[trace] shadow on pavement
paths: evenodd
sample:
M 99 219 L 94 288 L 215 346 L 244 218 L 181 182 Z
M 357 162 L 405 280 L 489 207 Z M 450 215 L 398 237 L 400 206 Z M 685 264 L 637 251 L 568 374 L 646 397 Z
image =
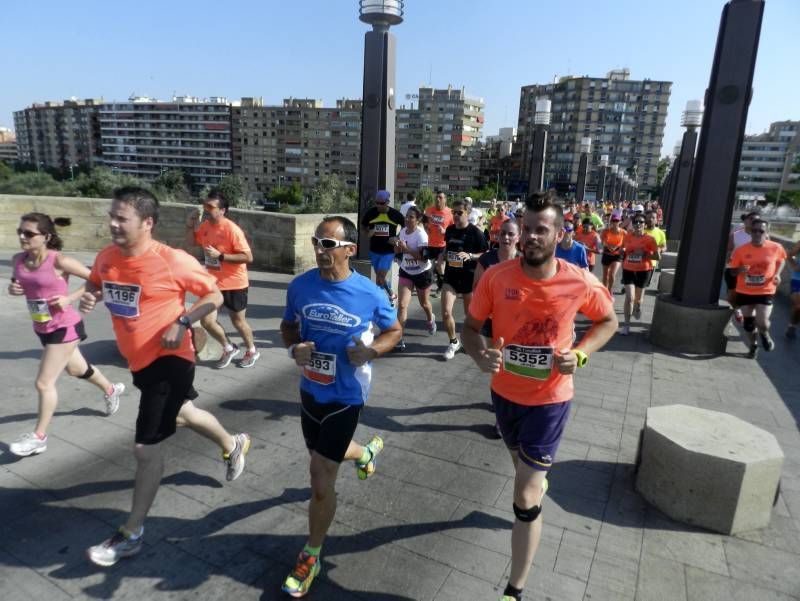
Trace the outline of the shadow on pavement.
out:
M 58 411 L 54 413 L 54 416 L 99 416 L 101 417 L 107 415 L 102 411 L 85 407 L 81 408 L 69 411 Z M 38 413 L 24 413 L 18 414 L 0 416 L 0 425 L 8 423 L 34 420 L 38 417 Z
M 86 360 L 93 364 L 98 366 L 109 365 L 126 369 L 128 368 L 128 363 L 121 355 L 114 339 L 97 340 L 91 341 L 82 343 L 79 347 Z

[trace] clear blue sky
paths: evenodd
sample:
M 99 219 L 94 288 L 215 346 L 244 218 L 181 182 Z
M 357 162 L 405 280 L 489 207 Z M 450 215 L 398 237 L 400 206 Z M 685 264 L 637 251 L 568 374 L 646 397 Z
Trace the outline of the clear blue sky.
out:
M 358 0 L 230 0 L 226 2 L 146 0 L 128 3 L 87 0 L 72 2 L 45 0 L 35 3 L 12 1 L 0 6 L 0 126 L 14 127 L 12 113 L 37 101 L 95 97 L 122 101 L 133 93 L 168 99 L 174 93 L 201 96 L 263 96 L 265 103 L 279 103 L 287 96 L 322 98 L 328 106 L 340 97 L 360 98 L 364 34 L 368 27 L 357 20 Z M 682 134 L 679 115 L 688 99 L 701 99 L 707 85 L 723 0 L 555 0 L 406 0 L 406 21 L 392 30 L 397 39 L 397 89 L 401 102 L 421 84 L 461 87 L 486 101 L 485 135 L 517 123 L 520 86 L 551 81 L 554 75 L 579 74 L 602 76 L 612 68 L 629 67 L 633 77 L 674 81 L 662 155 L 669 152 Z M 748 134 L 763 131 L 771 121 L 800 118 L 800 0 L 767 0 L 747 130 Z

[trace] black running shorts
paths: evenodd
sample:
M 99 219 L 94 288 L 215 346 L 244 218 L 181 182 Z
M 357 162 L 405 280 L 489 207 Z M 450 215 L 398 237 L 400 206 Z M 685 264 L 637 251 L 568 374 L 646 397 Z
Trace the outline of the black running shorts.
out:
M 355 432 L 363 405 L 349 405 L 341 403 L 318 403 L 313 395 L 301 389 L 301 426 L 307 448 L 337 463 L 341 463 Z
M 248 302 L 248 288 L 236 290 L 226 290 L 222 291 L 223 299 L 223 306 L 232 312 L 237 313 L 246 309 Z

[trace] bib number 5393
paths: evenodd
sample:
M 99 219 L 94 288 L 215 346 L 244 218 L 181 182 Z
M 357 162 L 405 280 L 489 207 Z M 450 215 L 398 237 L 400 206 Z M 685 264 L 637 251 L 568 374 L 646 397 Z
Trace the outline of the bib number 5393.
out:
M 336 355 L 331 353 L 312 352 L 310 361 L 304 368 L 303 375 L 308 379 L 324 385 L 332 384 L 335 380 L 336 370 Z

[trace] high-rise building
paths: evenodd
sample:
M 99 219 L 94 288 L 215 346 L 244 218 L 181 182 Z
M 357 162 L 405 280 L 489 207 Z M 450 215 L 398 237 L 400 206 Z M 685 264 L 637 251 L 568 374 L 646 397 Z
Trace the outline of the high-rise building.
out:
M 592 145 L 587 176 L 587 197 L 592 198 L 598 186 L 600 155 L 609 154 L 609 164 L 617 164 L 621 170 L 635 178 L 641 188 L 655 187 L 656 178 L 672 82 L 651 80 L 631 80 L 628 68 L 610 71 L 605 78 L 582 76 L 564 76 L 554 83 L 523 86 L 521 92 L 518 125 L 518 140 L 512 161 L 518 192 L 527 186 L 530 165 L 536 98 L 546 98 L 552 101 L 551 122 L 548 137 L 545 170 L 545 185 L 565 193 L 572 190 L 578 178 L 581 137 L 591 137 Z
M 34 165 L 38 168 L 56 169 L 66 172 L 72 167 L 91 165 L 99 152 L 99 131 L 97 121 L 97 107 L 103 100 L 88 99 L 84 100 L 71 99 L 60 102 L 36 103 L 27 108 L 14 113 L 14 120 L 17 139 L 17 154 L 20 162 Z
M 401 198 L 408 192 L 416 192 L 423 188 L 443 191 L 453 195 L 461 195 L 478 184 L 480 153 L 479 141 L 484 121 L 483 109 L 484 105 L 483 99 L 466 96 L 464 89 L 453 89 L 450 85 L 447 89 L 420 88 L 417 99 L 418 106 L 409 108 L 401 107 L 396 114 L 396 183 L 395 198 Z
M 771 124 L 767 132 L 757 135 L 745 136 L 743 143 L 737 181 L 737 198 L 742 201 L 763 200 L 767 192 L 778 191 L 800 190 L 800 121 L 779 121 Z
M 98 157 L 96 163 L 110 168 L 116 172 L 128 174 L 151 181 L 167 170 L 183 170 L 189 177 L 193 189 L 198 190 L 205 186 L 218 184 L 222 177 L 232 172 L 230 106 L 225 98 L 215 97 L 204 100 L 183 95 L 167 102 L 145 97 L 132 97 L 126 102 L 107 103 L 100 106 L 98 115 L 102 156 Z
M 0 161 L 8 163 L 13 163 L 17 161 L 17 150 L 16 137 L 13 131 L 4 127 L 0 127 Z
M 480 156 L 479 183 L 480 187 L 488 186 L 496 188 L 498 192 L 507 189 L 511 172 L 512 151 L 517 139 L 516 128 L 510 127 L 499 128 L 498 135 L 487 136 L 481 146 Z
M 338 99 L 335 107 L 324 107 L 321 100 L 287 98 L 281 106 L 264 106 L 261 98 L 244 98 L 232 106 L 232 130 L 233 170 L 243 178 L 250 200 L 259 200 L 277 187 L 288 187 L 295 183 L 301 186 L 305 195 L 309 195 L 322 176 L 333 175 L 340 177 L 348 187 L 356 188 L 358 184 L 361 126 L 361 100 Z

